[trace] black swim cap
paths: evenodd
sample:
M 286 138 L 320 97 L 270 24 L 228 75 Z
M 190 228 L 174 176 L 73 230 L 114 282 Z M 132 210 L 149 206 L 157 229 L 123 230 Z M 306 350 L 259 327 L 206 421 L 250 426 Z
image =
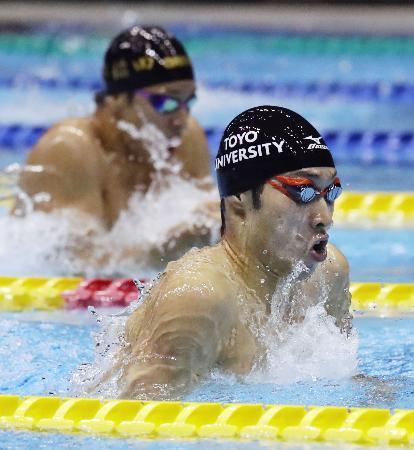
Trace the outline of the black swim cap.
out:
M 189 58 L 182 44 L 173 36 L 160 27 L 152 26 L 142 27 L 134 26 L 116 36 L 111 43 L 105 54 L 103 74 L 106 85 L 105 93 L 114 94 L 127 91 L 131 91 L 159 83 L 185 79 L 194 80 L 192 65 Z
M 215 162 L 219 190 L 221 198 L 241 193 L 256 187 L 275 175 L 308 167 L 335 167 L 331 153 L 317 130 L 305 119 L 298 114 L 288 109 L 281 107 L 264 105 L 252 108 L 245 111 L 233 119 L 224 131 Z

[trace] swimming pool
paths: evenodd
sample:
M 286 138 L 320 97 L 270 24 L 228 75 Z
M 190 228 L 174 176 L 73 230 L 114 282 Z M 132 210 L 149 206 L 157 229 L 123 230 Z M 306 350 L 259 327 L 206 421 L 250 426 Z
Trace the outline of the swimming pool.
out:
M 368 39 L 361 36 L 310 36 L 299 34 L 172 26 L 189 48 L 201 86 L 194 113 L 204 126 L 213 130 L 209 137 L 212 155 L 217 144 L 217 137 L 224 124 L 240 111 L 255 104 L 279 103 L 297 110 L 323 130 L 338 134 L 348 133 L 346 139 L 337 138 L 335 150 L 341 157 L 338 169 L 346 187 L 352 190 L 381 190 L 414 191 L 412 174 L 413 160 L 409 161 L 412 139 L 395 146 L 392 133 L 412 134 L 414 63 L 413 39 L 408 37 L 396 39 L 384 37 Z M 215 374 L 186 399 L 198 401 L 350 405 L 395 408 L 414 408 L 414 399 L 412 390 L 414 323 L 411 317 L 390 319 L 359 317 L 355 321 L 360 343 L 358 354 L 348 358 L 331 345 L 333 337 L 325 328 L 309 343 L 304 328 L 285 355 L 288 375 L 279 371 L 242 383 L 221 374 Z M 68 30 L 43 32 L 29 28 L 23 37 L 3 32 L 0 41 L 0 100 L 3 106 L 0 111 L 0 124 L 5 127 L 45 127 L 63 116 L 90 113 L 93 108 L 91 91 L 99 85 L 101 56 L 110 35 Z M 87 312 L 57 312 L 49 313 L 1 314 L 0 393 L 67 396 L 73 388 L 68 381 L 69 373 L 82 363 L 93 359 L 94 351 L 91 335 L 98 327 Z M 414 278 L 414 246 L 411 229 L 334 229 L 331 238 L 350 259 L 352 281 L 411 282 Z M 21 236 L 24 226 L 20 228 L 3 218 L 3 236 L 9 245 L 1 244 L 1 275 L 50 275 L 63 274 L 56 261 L 39 263 L 39 254 L 33 244 L 36 228 L 25 237 Z M 40 436 L 23 433 L 0 432 L 0 442 L 15 448 L 18 439 L 25 448 L 54 445 L 94 448 L 191 448 L 198 443 L 132 442 L 98 438 L 54 435 Z M 0 166 L 23 161 L 27 145 L 10 145 L 1 137 Z M 345 365 L 350 372 L 358 359 L 358 372 L 377 379 L 361 381 L 338 377 L 338 371 Z M 387 154 L 394 149 L 395 159 L 388 160 L 358 159 L 357 155 L 378 150 L 382 144 Z M 287 356 L 296 350 L 300 356 L 304 348 L 311 354 L 305 366 L 303 356 L 292 362 Z M 203 448 L 229 447 L 229 443 L 203 443 Z M 387 139 L 369 140 L 369 133 L 386 133 Z M 253 448 L 249 443 L 231 443 L 232 448 Z M 365 138 L 350 138 L 356 133 L 362 133 Z M 124 275 L 132 275 L 127 267 Z

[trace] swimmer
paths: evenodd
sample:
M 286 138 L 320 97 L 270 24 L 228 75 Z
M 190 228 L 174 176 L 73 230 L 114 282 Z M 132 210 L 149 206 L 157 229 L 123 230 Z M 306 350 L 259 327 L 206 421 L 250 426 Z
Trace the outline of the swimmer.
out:
M 193 181 L 202 189 L 213 189 L 213 183 L 210 175 L 209 156 L 205 134 L 201 127 L 190 114 L 190 108 L 196 97 L 196 86 L 191 61 L 179 40 L 159 27 L 142 27 L 134 26 L 115 37 L 106 51 L 103 74 L 105 89 L 96 95 L 96 110 L 91 116 L 63 120 L 50 128 L 31 151 L 27 159 L 27 165 L 20 178 L 20 188 L 32 201 L 34 209 L 48 212 L 61 208 L 71 208 L 98 219 L 108 230 L 112 227 L 123 210 L 127 209 L 129 199 L 134 192 L 146 193 L 155 182 L 161 184 L 172 173 Z M 25 215 L 24 202 L 18 201 L 13 208 L 14 215 Z
M 297 113 L 281 107 L 259 106 L 241 113 L 227 127 L 222 138 L 216 160 L 216 169 L 221 200 L 222 222 L 222 238 L 217 245 L 191 250 L 180 259 L 169 263 L 166 269 L 145 296 L 143 302 L 126 320 L 125 341 L 116 359 L 117 363 L 105 380 L 118 373 L 120 396 L 128 398 L 153 398 L 168 399 L 179 398 L 215 367 L 242 376 L 266 362 L 266 350 L 261 336 L 276 312 L 272 310 L 272 299 L 279 295 L 282 303 L 277 326 L 302 321 L 308 308 L 321 302 L 343 334 L 349 333 L 351 325 L 348 263 L 340 251 L 328 243 L 328 230 L 332 223 L 334 203 L 342 190 L 331 153 L 317 130 Z M 289 290 L 284 289 L 289 278 L 293 281 Z

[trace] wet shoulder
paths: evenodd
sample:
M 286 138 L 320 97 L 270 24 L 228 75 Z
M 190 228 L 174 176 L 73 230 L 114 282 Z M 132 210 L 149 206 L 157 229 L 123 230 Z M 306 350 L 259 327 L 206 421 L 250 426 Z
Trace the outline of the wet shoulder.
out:
M 305 281 L 304 285 L 308 293 L 310 293 L 317 298 L 321 283 L 328 288 L 329 296 L 332 298 L 341 300 L 343 296 L 344 290 L 347 290 L 349 285 L 349 267 L 347 259 L 339 249 L 330 243 L 328 246 L 328 256 L 324 262 L 317 266 L 317 268 L 309 281 Z
M 336 246 L 332 244 L 328 244 L 328 256 L 324 264 L 329 273 L 332 273 L 336 278 L 338 275 L 341 276 L 348 277 L 349 273 L 349 264 L 345 256 Z
M 94 135 L 89 117 L 81 118 L 66 119 L 59 122 L 52 126 L 40 139 L 29 154 L 28 163 L 50 164 L 55 165 L 61 160 L 65 164 L 82 164 L 83 168 L 89 163 L 97 164 L 102 158 L 102 154 L 99 142 Z
M 230 286 L 224 274 L 222 263 L 216 253 L 212 251 L 212 247 L 206 247 L 202 249 L 192 249 L 177 261 L 169 263 L 164 273 L 162 274 L 151 295 L 151 301 L 159 304 L 175 302 L 186 303 L 201 310 L 212 309 L 216 311 L 224 311 L 231 308 L 231 297 Z
M 90 118 L 86 117 L 82 118 L 68 118 L 58 122 L 49 128 L 46 132 L 42 137 L 39 142 L 43 141 L 46 139 L 51 138 L 56 139 L 61 137 L 66 138 L 73 139 L 77 141 L 88 141 L 93 138 L 93 134 L 91 126 Z
M 212 321 L 226 334 L 237 318 L 237 312 L 231 299 L 231 293 L 226 285 L 222 272 L 219 268 L 220 264 L 210 247 L 202 249 L 192 249 L 177 261 L 169 263 L 166 269 L 149 291 L 141 307 L 137 309 L 128 321 L 128 339 L 133 339 L 144 324 L 147 329 L 150 324 L 156 324 L 160 322 L 178 319 L 185 317 L 190 318 L 194 323 L 202 319 Z
M 228 281 L 225 268 L 225 263 L 216 249 L 216 246 L 208 246 L 200 249 L 196 248 L 191 249 L 182 257 L 178 260 L 168 264 L 166 270 L 166 274 L 169 278 L 173 278 L 177 280 L 185 280 L 190 284 L 196 286 L 203 284 L 212 287 L 219 286 L 223 288 Z

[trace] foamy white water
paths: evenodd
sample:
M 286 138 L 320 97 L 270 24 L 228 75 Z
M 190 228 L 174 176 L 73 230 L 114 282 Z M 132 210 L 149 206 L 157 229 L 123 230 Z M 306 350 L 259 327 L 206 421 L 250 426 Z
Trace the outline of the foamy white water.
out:
M 335 318 L 327 314 L 323 304 L 328 301 L 328 288 L 327 281 L 322 278 L 318 283 L 318 297 L 314 298 L 306 294 L 306 283 L 299 282 L 310 270 L 300 261 L 294 267 L 291 274 L 282 281 L 273 295 L 271 301 L 271 313 L 265 328 L 259 331 L 259 338 L 266 350 L 266 364 L 253 369 L 251 374 L 246 379 L 250 382 L 266 382 L 289 383 L 313 379 L 336 379 L 349 377 L 356 374 L 358 363 L 357 354 L 359 342 L 356 330 L 350 330 L 348 334 L 342 333 L 335 323 Z
M 350 336 L 346 337 L 336 326 L 333 317 L 328 315 L 322 305 L 318 304 L 309 308 L 302 323 L 290 324 L 279 334 L 277 339 L 267 343 L 267 365 L 263 368 L 254 370 L 247 378 L 247 382 L 291 383 L 301 381 L 320 379 L 338 379 L 350 377 L 357 373 L 358 361 L 357 357 L 358 345 L 358 337 L 355 331 L 351 332 Z
M 216 201 L 216 193 L 199 189 L 194 182 L 184 180 L 180 177 L 172 175 L 163 180 L 166 186 L 159 190 L 156 186 L 145 194 L 136 193 L 131 196 L 127 210 L 123 211 L 111 230 L 107 231 L 92 217 L 70 210 L 62 210 L 47 214 L 42 212 L 33 212 L 22 218 L 7 216 L 0 217 L 0 270 L 3 275 L 22 276 L 26 275 L 63 276 L 74 274 L 109 276 L 144 277 L 152 276 L 167 263 L 160 256 L 164 250 L 175 258 L 186 250 L 184 246 L 174 251 L 174 236 L 179 235 L 180 230 L 198 228 L 212 231 L 214 241 L 218 236 L 218 222 L 206 213 L 203 206 L 207 203 Z M 191 239 L 186 246 L 191 246 Z M 210 239 L 205 238 L 205 244 Z

